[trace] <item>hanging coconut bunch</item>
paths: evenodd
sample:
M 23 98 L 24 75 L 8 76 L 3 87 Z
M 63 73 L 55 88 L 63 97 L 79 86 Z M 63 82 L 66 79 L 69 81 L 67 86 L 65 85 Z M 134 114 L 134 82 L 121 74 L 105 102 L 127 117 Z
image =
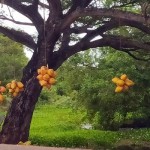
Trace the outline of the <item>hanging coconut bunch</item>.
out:
M 39 80 L 39 84 L 43 87 L 45 87 L 49 89 L 52 88 L 50 87 L 56 83 L 56 79 L 55 79 L 57 74 L 56 71 L 55 71 L 52 69 L 47 68 L 49 67 L 43 66 L 41 68 L 37 70 L 38 75 L 37 78 Z
M 134 85 L 134 83 L 131 79 L 130 81 L 126 74 L 124 74 L 119 77 L 121 78 L 115 77 L 112 79 L 112 82 L 116 84 L 117 86 L 115 90 L 116 94 L 117 93 L 128 91 L 129 87 L 130 87 Z
M 6 88 L 4 86 L 0 86 L 0 103 L 2 103 L 3 102 L 5 98 L 4 99 L 3 93 L 6 92 Z M 1 85 L 1 80 L 0 83 Z
M 14 97 L 16 97 L 20 92 L 24 90 L 24 86 L 22 82 L 19 81 L 18 83 L 16 80 L 14 80 L 12 81 L 6 85 L 6 87 L 11 95 Z

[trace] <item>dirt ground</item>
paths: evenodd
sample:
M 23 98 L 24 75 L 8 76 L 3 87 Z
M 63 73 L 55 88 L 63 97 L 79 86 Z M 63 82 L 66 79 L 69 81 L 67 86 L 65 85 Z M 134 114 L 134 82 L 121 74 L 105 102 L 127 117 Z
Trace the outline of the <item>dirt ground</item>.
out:
M 91 149 L 87 149 L 73 148 L 75 149 L 71 148 L 63 148 L 49 147 L 35 146 L 31 146 L 17 145 L 12 145 L 0 144 L 0 150 L 89 150 Z

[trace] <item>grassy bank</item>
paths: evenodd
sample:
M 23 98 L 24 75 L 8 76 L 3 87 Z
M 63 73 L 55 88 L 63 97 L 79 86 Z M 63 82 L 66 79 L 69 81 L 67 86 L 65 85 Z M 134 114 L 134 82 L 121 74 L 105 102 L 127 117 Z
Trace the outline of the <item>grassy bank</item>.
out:
M 37 106 L 39 107 L 35 110 L 31 126 L 30 136 L 30 140 L 31 140 L 33 144 L 49 146 L 68 147 L 96 147 L 98 146 L 111 147 L 114 142 L 116 142 L 117 138 L 117 133 L 115 132 L 105 131 L 91 130 L 81 129 L 81 125 L 82 121 L 83 113 L 78 111 L 72 111 L 71 109 L 65 108 L 58 108 L 51 106 L 47 105 L 43 105 L 41 106 Z
M 40 104 L 35 110 L 31 126 L 30 136 L 30 140 L 31 140 L 33 144 L 49 146 L 66 147 L 82 147 L 99 149 L 101 147 L 105 147 L 109 148 L 113 146 L 114 144 L 115 143 L 123 139 L 128 139 L 136 141 L 149 141 L 150 139 L 150 131 L 149 129 L 121 131 L 115 132 L 109 131 L 91 130 L 81 129 L 82 118 L 84 114 L 83 112 L 75 111 L 70 110 L 72 109 L 66 108 L 59 108 L 52 106 L 48 105 L 44 105 L 40 106 Z
M 65 108 L 57 108 L 56 106 L 52 106 L 47 104 L 45 105 L 38 105 L 38 106 L 34 112 L 32 123 L 31 122 L 30 138 L 29 138 L 32 142 L 32 144 L 39 145 L 49 146 L 60 147 L 80 147 L 96 149 L 101 149 L 101 147 L 110 148 L 114 146 L 114 144 L 122 140 L 133 141 L 137 142 L 142 141 L 150 141 L 150 129 L 146 129 L 126 130 L 113 132 L 111 131 L 89 130 L 83 129 L 81 128 L 82 120 L 83 115 L 84 117 L 84 112 L 74 111 L 71 110 L 73 109 Z M 5 114 L 4 110 L 0 110 L 0 115 L 1 115 Z

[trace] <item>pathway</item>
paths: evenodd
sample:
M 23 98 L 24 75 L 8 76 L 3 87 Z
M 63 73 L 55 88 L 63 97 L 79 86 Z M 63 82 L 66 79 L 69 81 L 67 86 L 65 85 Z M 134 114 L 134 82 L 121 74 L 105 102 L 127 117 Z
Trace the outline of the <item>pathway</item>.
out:
M 89 150 L 91 149 L 87 149 L 73 148 L 75 149 L 71 148 L 63 148 L 49 147 L 35 146 L 31 146 L 17 145 L 12 145 L 0 144 L 0 150 Z

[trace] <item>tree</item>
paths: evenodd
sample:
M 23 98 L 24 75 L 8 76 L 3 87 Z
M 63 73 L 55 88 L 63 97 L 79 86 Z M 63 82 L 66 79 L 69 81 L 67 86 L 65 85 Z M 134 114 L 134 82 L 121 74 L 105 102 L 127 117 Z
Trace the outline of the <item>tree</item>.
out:
M 22 75 L 22 70 L 25 65 L 26 64 L 28 59 L 27 58 L 23 50 L 23 46 L 22 45 L 17 43 L 12 40 L 8 39 L 10 38 L 5 37 L 2 35 L 0 35 L 0 54 L 1 52 L 0 59 L 0 79 L 2 82 L 2 84 L 6 84 L 7 83 L 11 81 L 9 80 L 15 79 L 20 80 Z
M 142 1 L 126 0 L 119 0 L 115 1 L 106 0 L 105 2 L 97 0 L 56 0 L 48 0 L 44 2 L 39 0 L 25 0 L 21 1 L 5 0 L 0 0 L 1 4 L 8 6 L 9 15 L 5 15 L 4 11 L 1 11 L 0 18 L 2 21 L 7 20 L 11 21 L 16 24 L 23 25 L 31 25 L 35 27 L 38 33 L 36 40 L 29 34 L 19 30 L 19 31 L 13 28 L 9 28 L 3 25 L 3 22 L 0 26 L 0 32 L 12 39 L 32 49 L 33 51 L 33 55 L 31 59 L 25 67 L 23 73 L 22 82 L 24 83 L 25 87 L 24 91 L 14 98 L 6 117 L 0 135 L 0 143 L 17 143 L 20 141 L 28 141 L 30 124 L 35 106 L 42 88 L 39 84 L 36 78 L 37 74 L 37 69 L 44 65 L 47 65 L 55 70 L 60 67 L 62 63 L 77 52 L 86 50 L 90 48 L 109 46 L 117 50 L 124 51 L 136 59 L 149 60 L 149 54 L 150 44 L 145 38 L 145 36 L 149 36 L 150 32 L 150 19 L 148 15 L 146 17 L 140 13 L 141 8 L 140 3 Z M 125 26 L 128 32 L 132 34 L 132 28 L 136 28 L 138 32 L 142 32 L 144 36 L 139 39 L 128 36 L 124 36 L 123 34 L 116 32 L 115 34 L 114 30 L 121 26 Z M 16 19 L 17 15 L 12 15 L 11 8 L 21 14 L 27 17 L 31 22 L 21 22 Z M 142 59 L 141 55 L 134 55 L 134 51 L 146 54 Z M 82 32 L 87 34 L 84 36 L 80 36 Z M 47 16 L 39 11 L 43 10 L 44 14 L 48 14 Z M 98 36 L 100 38 L 93 39 Z
M 88 51 L 76 54 L 63 64 L 59 69 L 58 85 L 56 85 L 57 93 L 62 95 L 66 95 L 70 97 L 71 104 L 73 104 L 73 107 L 80 108 L 84 107 L 86 109 L 87 113 L 84 118 L 92 123 L 95 128 L 104 129 L 108 129 L 115 130 L 119 128 L 122 123 L 132 119 L 139 118 L 144 118 L 148 121 L 150 116 L 149 105 L 149 98 L 150 94 L 149 90 L 150 82 L 149 83 L 150 77 L 149 78 L 150 71 L 149 66 L 149 62 L 143 62 L 134 60 L 130 56 L 125 53 L 120 52 L 109 49 L 104 48 L 94 51 Z M 130 79 L 132 79 L 135 83 L 134 87 L 130 89 L 124 93 L 115 93 L 115 86 L 110 79 L 125 73 L 126 73 Z M 99 52 L 100 56 L 95 55 Z M 143 124 L 144 127 L 144 121 Z

